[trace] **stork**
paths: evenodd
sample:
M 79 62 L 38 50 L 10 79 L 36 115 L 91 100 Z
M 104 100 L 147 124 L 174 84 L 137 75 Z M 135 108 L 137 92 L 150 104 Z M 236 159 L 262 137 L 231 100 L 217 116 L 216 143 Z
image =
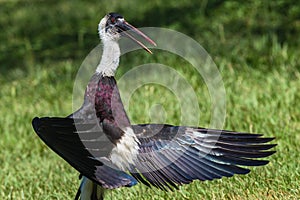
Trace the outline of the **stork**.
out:
M 246 166 L 257 166 L 266 165 L 269 161 L 260 159 L 271 155 L 276 152 L 269 150 L 276 145 L 268 143 L 275 138 L 264 137 L 260 134 L 245 133 L 222 130 L 207 129 L 198 127 L 174 126 L 166 124 L 148 124 L 132 125 L 124 109 L 114 75 L 119 65 L 120 50 L 118 40 L 124 36 L 130 38 L 148 52 L 153 53 L 137 37 L 144 40 L 152 45 L 156 45 L 151 39 L 126 21 L 119 13 L 108 13 L 100 22 L 98 26 L 99 33 L 103 46 L 103 52 L 101 60 L 94 74 L 91 78 L 86 88 L 83 105 L 77 111 L 66 117 L 35 117 L 32 122 L 34 130 L 41 139 L 54 151 L 81 173 L 82 179 L 75 199 L 88 200 L 95 200 L 104 199 L 104 190 L 122 187 L 131 187 L 140 182 L 150 187 L 153 186 L 163 190 L 172 190 L 180 185 L 190 183 L 194 180 L 210 180 L 233 176 L 235 174 L 246 174 L 251 171 Z

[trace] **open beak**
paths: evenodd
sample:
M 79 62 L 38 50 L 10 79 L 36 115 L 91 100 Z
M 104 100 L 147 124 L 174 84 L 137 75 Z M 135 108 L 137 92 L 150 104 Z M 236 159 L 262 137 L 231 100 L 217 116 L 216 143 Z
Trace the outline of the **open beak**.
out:
M 134 33 L 140 36 L 146 40 L 146 41 L 155 46 L 157 46 L 156 43 L 143 33 L 139 30 L 130 24 L 128 23 L 124 20 L 120 20 L 117 24 L 117 27 L 120 29 L 121 33 L 125 34 L 127 37 L 131 39 L 139 45 L 145 50 L 151 54 L 152 54 L 152 51 L 143 44 L 143 43 L 136 39 L 132 33 Z

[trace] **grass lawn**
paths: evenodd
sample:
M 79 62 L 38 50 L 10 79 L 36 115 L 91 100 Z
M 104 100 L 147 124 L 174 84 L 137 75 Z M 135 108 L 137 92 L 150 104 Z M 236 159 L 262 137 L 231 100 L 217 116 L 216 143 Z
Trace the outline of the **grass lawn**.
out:
M 297 18 L 300 14 L 300 8 L 294 7 L 292 1 L 279 2 L 272 4 L 256 1 L 250 3 L 240 4 L 234 1 L 215 1 L 200 4 L 190 0 L 179 2 L 171 0 L 168 5 L 159 0 L 143 4 L 138 1 L 131 3 L 105 3 L 93 2 L 85 3 L 79 2 L 73 3 L 68 1 L 55 3 L 37 2 L 33 4 L 23 1 L 14 1 L 0 2 L 0 26 L 3 30 L 0 34 L 0 96 L 1 100 L 0 109 L 1 114 L 0 121 L 0 199 L 73 199 L 79 184 L 78 173 L 44 144 L 32 130 L 31 121 L 34 116 L 65 116 L 72 112 L 72 96 L 74 79 L 81 63 L 90 50 L 98 44 L 98 38 L 96 30 L 99 19 L 108 11 L 119 11 L 135 26 L 152 26 L 172 28 L 184 33 L 195 39 L 208 51 L 221 73 L 226 91 L 226 117 L 224 129 L 248 132 L 262 133 L 270 137 L 276 137 L 276 154 L 269 157 L 270 163 L 266 166 L 254 168 L 249 175 L 202 182 L 196 180 L 191 184 L 182 186 L 176 191 L 167 193 L 154 188 L 148 188 L 141 184 L 131 188 L 123 188 L 108 192 L 106 199 L 266 199 L 299 199 L 300 195 L 300 92 L 300 54 L 299 48 L 300 22 Z M 118 79 L 133 66 L 151 62 L 167 64 L 181 73 L 196 92 L 201 115 L 199 126 L 209 126 L 211 101 L 206 86 L 200 77 L 189 67 L 184 68 L 185 62 L 171 56 L 167 57 L 162 53 L 155 53 L 151 56 L 140 50 L 121 57 L 120 69 L 117 74 Z M 174 96 L 164 87 L 140 87 L 133 96 L 128 111 L 130 118 L 137 123 L 149 122 L 148 110 L 153 104 L 161 101 L 168 102 L 162 105 L 168 114 L 167 123 L 177 124 L 181 116 L 177 111 L 177 105 Z M 166 94 L 162 100 L 161 93 Z M 82 12 L 73 12 L 78 9 Z

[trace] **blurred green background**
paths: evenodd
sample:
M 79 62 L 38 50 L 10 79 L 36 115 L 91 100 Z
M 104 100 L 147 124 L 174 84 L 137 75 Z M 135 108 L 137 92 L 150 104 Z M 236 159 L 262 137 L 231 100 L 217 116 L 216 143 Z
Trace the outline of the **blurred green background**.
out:
M 35 116 L 65 116 L 72 112 L 72 89 L 77 70 L 85 57 L 99 42 L 97 27 L 98 22 L 106 13 L 114 11 L 123 15 L 126 20 L 137 27 L 157 27 L 170 28 L 186 34 L 199 42 L 209 53 L 221 72 L 226 90 L 226 108 L 227 116 L 224 128 L 249 132 L 257 132 L 276 137 L 277 153 L 270 158 L 270 162 L 266 167 L 255 168 L 248 176 L 237 176 L 209 182 L 194 182 L 171 194 L 140 185 L 132 188 L 119 189 L 108 193 L 108 199 L 298 199 L 300 195 L 300 171 L 299 167 L 300 139 L 299 133 L 300 129 L 300 60 L 300 4 L 294 0 L 262 1 L 219 1 L 174 0 L 164 1 L 160 0 L 150 1 L 55 1 L 12 1 L 0 1 L 0 115 L 0 199 L 73 199 L 78 185 L 77 172 L 44 145 L 34 133 L 31 127 L 31 119 Z M 172 57 L 167 58 L 162 54 L 157 54 L 151 56 L 141 52 L 133 52 L 121 58 L 121 67 L 116 77 L 119 77 L 134 65 L 152 62 L 164 62 L 173 67 L 184 75 L 197 93 L 202 116 L 200 126 L 209 125 L 210 107 L 209 94 L 201 78 L 197 77 L 192 69 L 184 68 L 184 62 Z M 134 104 L 129 114 L 134 121 L 144 123 L 149 119 L 144 110 L 161 97 L 161 92 L 169 93 L 162 88 L 144 87 L 133 96 Z M 165 95 L 169 97 L 165 110 L 177 110 L 176 103 L 172 101 L 173 95 Z M 180 116 L 174 111 L 174 115 L 167 119 L 168 123 L 178 123 Z

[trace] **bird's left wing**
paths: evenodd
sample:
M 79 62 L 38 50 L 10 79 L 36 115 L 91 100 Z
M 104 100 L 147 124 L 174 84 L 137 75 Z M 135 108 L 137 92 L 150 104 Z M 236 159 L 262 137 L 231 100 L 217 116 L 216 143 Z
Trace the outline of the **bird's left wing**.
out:
M 35 131 L 42 140 L 53 150 L 83 175 L 97 183 L 103 187 L 111 189 L 124 186 L 131 186 L 137 183 L 134 178 L 124 172 L 117 169 L 106 157 L 111 151 L 113 145 L 107 138 L 97 123 L 93 122 L 87 122 L 83 119 L 63 118 L 54 117 L 52 118 L 47 117 L 41 118 L 33 118 L 32 124 Z
M 248 174 L 250 170 L 242 166 L 258 166 L 267 164 L 268 160 L 261 160 L 257 158 L 267 157 L 276 151 L 267 151 L 276 145 L 272 144 L 264 144 L 274 139 L 264 137 L 260 134 L 241 133 L 229 131 L 180 126 L 175 126 L 160 124 L 146 124 L 144 125 L 133 125 L 132 127 L 138 138 L 140 143 L 140 149 L 135 166 L 132 167 L 132 175 L 138 180 L 149 186 L 151 185 L 164 190 L 167 188 L 177 188 L 177 184 L 186 184 L 191 182 L 196 179 L 201 180 L 207 180 L 218 179 L 222 177 L 230 177 L 236 174 Z

